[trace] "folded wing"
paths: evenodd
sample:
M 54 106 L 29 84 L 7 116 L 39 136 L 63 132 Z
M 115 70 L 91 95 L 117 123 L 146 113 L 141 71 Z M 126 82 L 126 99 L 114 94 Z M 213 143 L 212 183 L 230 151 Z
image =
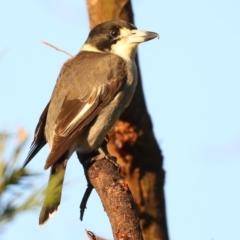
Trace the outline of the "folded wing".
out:
M 89 72 L 85 72 L 75 77 L 74 81 L 78 81 L 77 77 L 82 79 L 79 81 L 79 90 L 73 87 L 70 88 L 66 94 L 56 119 L 51 151 L 46 161 L 45 169 L 52 165 L 69 149 L 76 139 L 82 132 L 88 124 L 92 122 L 105 106 L 109 104 L 116 95 L 119 92 L 126 82 L 127 76 L 126 72 L 121 70 L 125 68 L 121 65 L 126 63 L 118 57 L 110 54 L 102 58 L 102 57 L 92 62 L 92 65 L 88 66 Z M 89 81 L 94 81 L 90 87 L 81 89 L 81 82 L 82 82 L 88 85 Z

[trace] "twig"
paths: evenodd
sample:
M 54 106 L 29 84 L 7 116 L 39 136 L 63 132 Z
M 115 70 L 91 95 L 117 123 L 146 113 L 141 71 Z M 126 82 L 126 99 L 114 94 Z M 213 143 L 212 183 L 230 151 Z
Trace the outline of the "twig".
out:
M 90 240 L 97 240 L 97 239 L 93 232 L 89 231 L 85 229 L 86 232 L 88 237 L 89 237 Z
M 74 56 L 69 53 L 61 49 L 60 49 L 53 45 L 47 42 L 40 40 L 40 41 L 46 45 L 51 47 L 58 51 L 62 52 L 66 54 L 72 58 Z
M 85 231 L 87 235 L 90 240 L 107 240 L 107 239 L 97 236 L 92 232 L 85 229 Z

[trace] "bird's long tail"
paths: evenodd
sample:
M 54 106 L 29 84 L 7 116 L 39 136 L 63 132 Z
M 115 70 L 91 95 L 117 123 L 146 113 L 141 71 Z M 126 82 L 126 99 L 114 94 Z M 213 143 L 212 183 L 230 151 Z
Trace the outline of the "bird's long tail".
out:
M 64 178 L 67 163 L 67 159 L 64 159 L 63 157 L 57 161 L 51 168 L 51 170 L 48 185 L 46 192 L 45 200 L 40 213 L 39 220 L 39 225 L 44 225 L 48 220 L 51 217 L 55 214 L 57 210 L 61 200 L 61 196 Z

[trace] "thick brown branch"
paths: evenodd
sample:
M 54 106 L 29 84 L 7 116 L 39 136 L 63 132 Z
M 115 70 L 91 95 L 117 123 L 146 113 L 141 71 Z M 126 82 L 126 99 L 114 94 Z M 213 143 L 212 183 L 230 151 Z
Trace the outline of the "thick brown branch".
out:
M 111 161 L 106 159 L 96 161 L 89 169 L 88 172 L 88 176 L 90 181 L 96 190 L 99 195 L 105 210 L 109 217 L 113 232 L 114 240 L 143 240 L 140 225 L 135 206 L 135 204 L 128 186 L 123 177 L 120 173 L 118 167 Z

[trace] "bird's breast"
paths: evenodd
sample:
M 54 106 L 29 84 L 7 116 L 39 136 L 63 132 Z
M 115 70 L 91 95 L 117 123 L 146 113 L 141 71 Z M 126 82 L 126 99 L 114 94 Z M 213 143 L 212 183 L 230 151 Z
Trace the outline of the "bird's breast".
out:
M 127 65 L 127 80 L 121 91 L 119 91 L 110 103 L 102 109 L 102 110 L 90 127 L 85 130 L 84 134 L 82 134 L 78 140 L 79 146 L 77 151 L 84 152 L 89 152 L 99 147 L 103 141 L 109 131 L 120 117 L 123 112 L 128 105 L 131 101 L 134 94 L 137 83 L 137 70 L 135 62 Z
M 134 60 L 130 61 L 126 63 L 127 71 L 127 83 L 129 86 L 134 88 L 134 91 L 137 83 L 138 75 L 136 64 Z

